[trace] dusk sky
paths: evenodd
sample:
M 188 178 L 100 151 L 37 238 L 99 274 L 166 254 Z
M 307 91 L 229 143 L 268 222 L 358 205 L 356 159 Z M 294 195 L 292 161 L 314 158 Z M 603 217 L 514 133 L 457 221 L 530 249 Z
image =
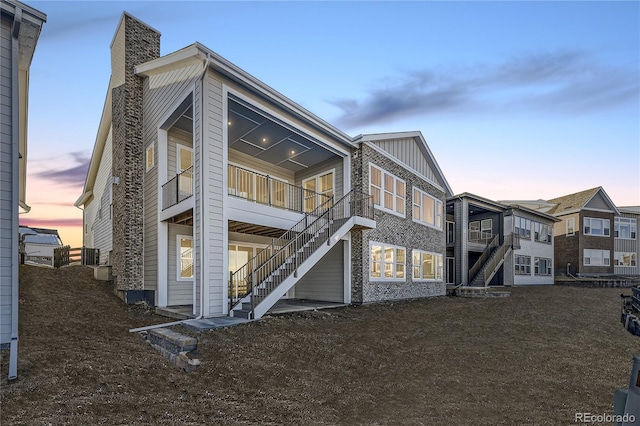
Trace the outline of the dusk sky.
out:
M 48 15 L 35 52 L 30 79 L 27 203 L 33 210 L 20 218 L 23 224 L 59 229 L 65 245 L 82 246 L 82 211 L 72 206 L 81 193 L 98 128 L 110 74 L 110 45 L 121 15 L 124 10 L 161 32 L 162 56 L 198 41 L 349 135 L 418 130 L 423 133 L 454 193 L 470 192 L 493 200 L 553 198 L 601 185 L 617 206 L 640 205 L 640 3 L 636 1 L 612 2 L 357 2 L 46 2 L 24 1 Z

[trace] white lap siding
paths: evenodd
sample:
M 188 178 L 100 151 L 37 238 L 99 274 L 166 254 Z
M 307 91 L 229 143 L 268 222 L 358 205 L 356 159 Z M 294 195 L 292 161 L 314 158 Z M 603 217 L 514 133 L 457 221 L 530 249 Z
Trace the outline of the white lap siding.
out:
M 100 264 L 108 263 L 109 259 L 109 253 L 112 249 L 112 240 L 113 230 L 111 210 L 111 197 L 112 151 L 112 136 L 111 131 L 109 131 L 95 181 L 92 199 L 85 206 L 85 232 L 84 245 L 90 248 L 95 248 L 100 250 Z
M 144 148 L 154 143 L 154 150 L 155 166 L 144 174 L 144 290 L 156 290 L 158 279 L 158 187 L 167 182 L 158 182 L 158 127 L 165 123 L 160 122 L 170 111 L 180 99 L 193 85 L 202 70 L 202 65 L 194 65 L 151 76 L 145 80 L 143 106 L 144 104 Z M 177 131 L 171 131 L 169 135 L 168 145 L 173 141 L 173 151 L 169 147 L 167 154 L 173 156 L 173 169 L 175 173 L 175 144 Z M 188 146 L 192 145 L 192 139 L 187 143 L 187 133 L 180 132 L 178 138 L 185 141 Z M 172 179 L 172 175 L 168 174 L 166 179 Z
M 225 314 L 225 294 L 227 287 L 225 260 L 227 228 L 223 215 L 223 200 L 227 190 L 223 188 L 227 171 L 224 162 L 224 150 L 228 149 L 223 144 L 223 107 L 222 84 L 210 71 L 204 80 L 203 95 L 203 124 L 202 128 L 204 160 L 203 170 L 204 200 L 196 199 L 196 217 L 198 216 L 200 203 L 204 202 L 204 250 L 203 257 L 207 263 L 205 266 L 206 316 L 219 316 Z M 198 138 L 196 138 L 196 152 L 198 149 Z
M 189 305 L 193 304 L 193 280 L 186 281 L 178 280 L 178 271 L 179 267 L 178 252 L 178 235 L 192 236 L 193 228 L 189 226 L 169 224 L 168 233 L 168 251 L 167 276 L 168 298 L 167 303 L 169 306 L 176 305 Z
M 13 239 L 17 237 L 17 226 L 13 218 L 14 210 L 19 206 L 13 205 L 12 192 L 14 177 L 12 173 L 13 162 L 12 131 L 11 67 L 12 63 L 11 44 L 12 43 L 10 30 L 12 24 L 10 20 L 2 18 L 0 55 L 2 60 L 1 99 L 0 152 L 0 337 L 0 343 L 4 344 L 10 342 L 12 314 L 12 263 L 17 257 L 17 253 L 13 253 Z

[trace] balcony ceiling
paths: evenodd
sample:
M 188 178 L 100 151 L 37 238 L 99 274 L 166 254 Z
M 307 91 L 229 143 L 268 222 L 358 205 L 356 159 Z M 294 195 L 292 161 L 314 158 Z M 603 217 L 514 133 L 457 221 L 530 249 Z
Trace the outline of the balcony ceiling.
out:
M 261 114 L 229 99 L 228 122 L 228 133 L 229 147 L 241 152 L 286 169 L 294 173 L 303 170 L 332 157 L 334 154 L 301 135 L 290 130 Z

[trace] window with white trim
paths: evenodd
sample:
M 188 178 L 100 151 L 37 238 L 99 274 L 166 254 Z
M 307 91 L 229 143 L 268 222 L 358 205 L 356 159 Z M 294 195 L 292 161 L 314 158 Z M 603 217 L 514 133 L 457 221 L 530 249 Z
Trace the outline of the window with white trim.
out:
M 622 239 L 636 239 L 637 229 L 637 221 L 635 218 L 617 217 L 614 220 L 614 237 Z
M 152 142 L 146 149 L 146 171 L 148 171 L 153 168 L 155 164 L 154 153 L 154 145 Z
M 185 235 L 177 235 L 177 281 L 185 281 L 192 280 L 194 276 L 193 242 L 193 237 Z
M 394 246 L 382 243 L 370 242 L 370 278 L 373 280 L 405 280 L 406 249 L 402 247 Z
M 441 254 L 422 251 L 413 248 L 412 254 L 413 281 L 432 280 L 437 280 L 441 281 L 443 278 L 443 255 Z
M 473 221 L 469 223 L 469 242 L 475 242 L 488 243 L 493 236 L 492 231 L 492 218 L 477 221 Z
M 514 274 L 518 275 L 531 275 L 531 256 L 516 255 L 514 261 L 515 260 Z
M 551 275 L 552 267 L 552 263 L 551 259 L 545 258 L 540 258 L 536 257 L 534 260 L 534 275 L 544 275 L 548 276 Z
M 304 189 L 304 212 L 311 212 L 328 199 L 322 196 L 331 197 L 334 195 L 335 178 L 335 169 L 333 169 L 303 180 L 302 185 Z
M 534 233 L 534 241 L 539 242 L 548 243 L 552 243 L 552 227 L 549 225 L 534 221 L 533 223 Z
M 630 252 L 614 252 L 614 266 L 623 267 L 633 267 L 637 266 L 637 257 L 636 253 Z
M 420 188 L 413 187 L 413 220 L 419 223 L 442 229 L 443 225 L 443 205 L 442 201 L 419 189 Z
M 586 266 L 610 266 L 610 251 L 608 250 L 584 249 L 583 254 L 583 264 Z
M 374 205 L 378 208 L 385 211 L 405 217 L 406 184 L 405 181 L 370 163 L 370 183 L 370 193 L 373 197 Z
M 568 218 L 566 222 L 566 235 L 571 236 L 575 235 L 575 218 Z
M 606 237 L 610 236 L 610 219 L 593 218 L 585 217 L 584 220 L 584 228 L 583 235 L 602 236 Z
M 518 216 L 514 216 L 514 233 L 519 234 L 522 239 L 526 239 L 531 240 L 531 220 L 523 218 Z

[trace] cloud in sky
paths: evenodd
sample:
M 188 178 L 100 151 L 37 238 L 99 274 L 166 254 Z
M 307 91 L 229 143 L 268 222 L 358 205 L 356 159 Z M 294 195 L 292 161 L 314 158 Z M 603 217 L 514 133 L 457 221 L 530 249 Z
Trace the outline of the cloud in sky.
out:
M 640 83 L 637 69 L 605 66 L 598 63 L 586 53 L 581 51 L 560 51 L 524 55 L 511 58 L 497 65 L 479 65 L 441 70 L 428 69 L 406 72 L 399 78 L 385 80 L 369 91 L 368 96 L 362 101 L 354 99 L 339 99 L 330 102 L 343 111 L 336 121 L 339 126 L 350 128 L 376 123 L 393 121 L 401 117 L 445 113 L 499 111 L 515 111 L 561 113 L 579 113 L 607 109 L 640 100 Z
M 24 226 L 46 228 L 71 227 L 83 227 L 83 222 L 82 218 L 25 218 L 20 220 L 20 225 Z
M 34 174 L 35 177 L 47 180 L 59 185 L 75 187 L 81 187 L 84 183 L 89 165 L 90 159 L 86 151 L 77 151 L 69 153 L 73 160 L 73 164 L 69 164 L 66 168 L 56 168 L 39 171 Z

